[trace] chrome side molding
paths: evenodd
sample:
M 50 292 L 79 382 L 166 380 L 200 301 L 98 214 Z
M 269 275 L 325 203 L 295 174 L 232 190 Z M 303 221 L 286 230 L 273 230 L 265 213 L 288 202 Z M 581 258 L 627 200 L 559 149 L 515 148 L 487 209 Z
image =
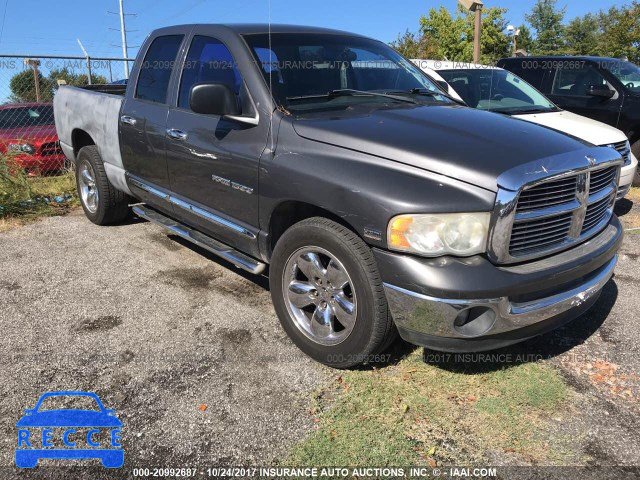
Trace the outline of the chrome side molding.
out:
M 164 192 L 141 181 L 127 173 L 127 179 L 136 187 L 163 200 L 211 222 L 224 227 L 249 238 L 254 239 L 258 237 L 252 232 L 244 227 L 224 218 L 214 214 L 204 209 L 182 200 L 174 196 L 169 192 Z
M 172 233 L 220 257 L 233 264 L 237 267 L 250 273 L 257 275 L 263 273 L 266 268 L 266 264 L 258 261 L 239 251 L 208 236 L 174 220 L 156 211 L 141 205 L 137 205 L 133 207 L 133 213 L 139 217 L 158 225 L 168 230 Z

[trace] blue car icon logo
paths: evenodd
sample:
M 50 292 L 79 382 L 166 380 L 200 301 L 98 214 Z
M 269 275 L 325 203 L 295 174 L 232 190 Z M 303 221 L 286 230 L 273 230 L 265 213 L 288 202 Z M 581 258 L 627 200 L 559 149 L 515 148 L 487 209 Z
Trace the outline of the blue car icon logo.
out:
M 121 468 L 124 462 L 124 452 L 121 445 L 121 429 L 124 425 L 115 415 L 115 410 L 106 409 L 95 393 L 71 391 L 45 393 L 41 396 L 34 408 L 25 410 L 25 415 L 17 422 L 18 432 L 18 446 L 15 452 L 15 464 L 21 468 L 35 468 L 40 459 L 100 459 L 105 468 Z M 73 400 L 81 397 L 98 406 L 98 410 L 72 409 L 66 408 L 51 410 L 41 410 L 42 404 L 49 399 L 58 400 L 58 397 L 69 397 Z

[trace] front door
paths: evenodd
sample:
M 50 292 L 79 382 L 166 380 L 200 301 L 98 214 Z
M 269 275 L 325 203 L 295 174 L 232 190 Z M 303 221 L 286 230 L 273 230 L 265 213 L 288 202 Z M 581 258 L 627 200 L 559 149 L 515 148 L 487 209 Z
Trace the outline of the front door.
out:
M 222 42 L 199 31 L 196 26 L 184 64 L 175 105 L 170 108 L 167 121 L 167 162 L 172 191 L 175 196 L 174 209 L 177 215 L 183 214 L 187 222 L 207 233 L 246 252 L 258 254 L 256 236 L 259 230 L 258 209 L 258 170 L 260 158 L 266 146 L 269 126 L 268 118 L 254 126 L 213 115 L 196 114 L 189 108 L 189 95 L 192 87 L 199 83 L 224 83 L 233 89 L 244 116 L 255 116 L 255 108 L 231 53 Z

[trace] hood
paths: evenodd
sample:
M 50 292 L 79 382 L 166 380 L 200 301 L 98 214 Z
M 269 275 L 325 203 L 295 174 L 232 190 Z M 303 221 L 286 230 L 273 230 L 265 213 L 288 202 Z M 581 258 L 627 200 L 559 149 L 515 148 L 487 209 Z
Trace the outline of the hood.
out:
M 44 125 L 40 126 L 23 127 L 11 129 L 6 129 L 0 130 L 0 140 L 15 140 L 19 139 L 30 140 L 40 140 L 46 137 L 57 137 L 57 134 L 55 125 Z
M 353 112 L 333 112 L 329 115 L 294 120 L 294 128 L 302 138 L 337 146 L 396 161 L 454 178 L 493 191 L 497 191 L 497 179 L 500 174 L 520 165 L 572 152 L 579 152 L 591 146 L 578 140 L 531 123 L 492 113 L 458 106 L 422 106 L 383 110 L 375 110 L 360 114 Z
M 577 137 L 594 145 L 603 146 L 628 140 L 626 135 L 621 131 L 616 128 L 595 120 L 566 111 L 552 112 L 535 114 L 515 115 L 514 117 L 540 125 Z
M 114 416 L 97 411 L 70 409 L 54 410 L 25 415 L 17 422 L 16 427 L 123 427 L 122 422 Z

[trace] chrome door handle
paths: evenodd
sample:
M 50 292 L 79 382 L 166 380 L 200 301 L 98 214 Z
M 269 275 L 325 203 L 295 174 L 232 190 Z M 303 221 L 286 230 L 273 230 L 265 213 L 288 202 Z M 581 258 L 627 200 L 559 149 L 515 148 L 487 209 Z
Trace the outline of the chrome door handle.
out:
M 121 122 L 128 125 L 134 126 L 137 124 L 137 120 L 130 116 L 125 115 L 121 116 Z
M 176 140 L 185 141 L 189 138 L 187 133 L 180 130 L 174 129 L 168 129 L 166 133 L 171 138 Z

